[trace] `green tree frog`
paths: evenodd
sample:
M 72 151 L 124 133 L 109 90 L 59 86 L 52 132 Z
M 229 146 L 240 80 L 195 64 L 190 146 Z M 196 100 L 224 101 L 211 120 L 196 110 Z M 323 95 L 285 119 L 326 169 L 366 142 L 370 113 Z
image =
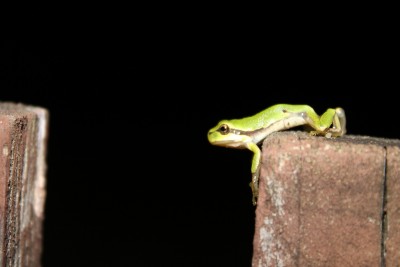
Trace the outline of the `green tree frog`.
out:
M 258 144 L 273 132 L 284 130 L 303 125 L 312 127 L 311 135 L 321 135 L 329 138 L 343 136 L 346 132 L 346 122 L 345 113 L 342 108 L 329 108 L 320 116 L 315 112 L 313 108 L 307 105 L 276 104 L 252 116 L 240 119 L 224 120 L 220 121 L 217 125 L 208 131 L 208 140 L 213 145 L 241 149 L 248 149 L 254 153 L 251 166 L 251 170 L 252 176 L 250 184 L 253 196 L 253 204 L 256 205 L 258 194 L 258 182 L 259 176 L 261 151 Z

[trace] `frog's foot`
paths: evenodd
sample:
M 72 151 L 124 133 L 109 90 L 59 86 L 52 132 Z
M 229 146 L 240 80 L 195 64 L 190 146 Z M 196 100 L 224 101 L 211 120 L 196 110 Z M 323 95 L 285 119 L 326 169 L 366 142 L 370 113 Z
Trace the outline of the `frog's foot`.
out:
M 254 173 L 252 173 L 252 182 L 251 180 L 250 185 L 252 192 L 252 199 L 253 205 L 255 205 L 257 204 L 258 192 L 259 190 L 258 185 L 259 179 L 259 174 L 260 168 L 258 167 L 256 172 Z
M 254 206 L 257 204 L 258 192 L 258 188 L 255 188 L 254 183 L 252 182 L 250 182 L 249 186 L 251 187 L 252 191 L 252 202 Z
M 314 131 L 310 131 L 309 134 L 312 136 L 323 136 L 327 138 L 331 138 L 336 136 L 333 134 L 331 134 L 333 133 L 329 131 L 325 132 Z
M 309 134 L 312 136 L 324 136 L 329 138 L 331 136 L 327 136 L 329 133 L 326 131 L 322 131 L 312 130 L 314 131 L 310 131 Z

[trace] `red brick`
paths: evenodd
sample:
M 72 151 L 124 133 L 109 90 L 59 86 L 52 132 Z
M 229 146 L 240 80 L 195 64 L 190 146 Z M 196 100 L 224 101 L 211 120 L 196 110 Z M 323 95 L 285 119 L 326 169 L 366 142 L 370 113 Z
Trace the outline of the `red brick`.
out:
M 42 224 L 44 216 L 45 186 L 46 162 L 45 162 L 47 138 L 48 113 L 46 109 L 27 105 L 10 103 L 0 103 L 0 221 L 0 266 L 11 266 L 34 267 L 41 266 L 42 236 Z
M 256 226 L 254 240 L 253 266 L 380 266 L 383 261 L 382 256 L 382 215 L 384 204 L 385 167 L 388 171 L 388 194 L 392 196 L 399 191 L 399 167 L 391 161 L 399 162 L 399 155 L 394 153 L 391 148 L 398 149 L 400 141 L 356 136 L 345 136 L 333 139 L 310 136 L 304 132 L 287 132 L 272 133 L 263 144 L 260 190 L 256 213 Z M 392 227 L 394 233 L 399 233 L 400 208 L 399 194 L 395 200 L 388 201 L 389 214 L 398 213 L 391 220 L 388 215 L 388 228 Z M 392 246 L 391 242 L 396 243 L 392 253 L 396 253 L 398 259 L 399 236 L 387 239 L 386 244 Z M 391 182 L 397 182 L 394 187 Z
M 385 236 L 386 258 L 386 266 L 400 266 L 400 147 L 391 146 L 387 148 L 387 200 L 386 208 L 385 227 L 386 232 Z

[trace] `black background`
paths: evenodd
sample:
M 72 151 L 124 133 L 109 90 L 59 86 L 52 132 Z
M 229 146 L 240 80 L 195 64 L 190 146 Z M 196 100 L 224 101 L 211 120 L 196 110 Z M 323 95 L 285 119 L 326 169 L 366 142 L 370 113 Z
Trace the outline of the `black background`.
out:
M 309 21 L 268 21 L 248 19 L 235 21 L 217 14 L 200 13 L 195 15 L 152 17 L 125 26 L 123 19 L 114 25 L 93 23 L 60 39 L 53 38 L 3 41 L 0 54 L 0 100 L 18 102 L 45 107 L 50 113 L 48 155 L 46 215 L 44 225 L 44 243 L 43 266 L 250 266 L 254 225 L 254 208 L 251 203 L 250 176 L 251 152 L 214 147 L 208 143 L 205 133 L 221 119 L 238 118 L 251 115 L 275 103 L 310 104 L 320 115 L 326 108 L 340 106 L 345 109 L 348 121 L 348 134 L 398 138 L 398 59 L 394 36 L 385 30 L 386 21 L 377 26 L 372 22 L 349 21 L 341 27 L 333 16 L 331 22 Z

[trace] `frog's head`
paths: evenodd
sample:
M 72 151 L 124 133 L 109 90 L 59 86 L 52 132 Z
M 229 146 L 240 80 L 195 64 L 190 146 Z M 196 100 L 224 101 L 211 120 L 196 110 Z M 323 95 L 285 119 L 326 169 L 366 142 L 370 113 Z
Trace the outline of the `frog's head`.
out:
M 216 126 L 209 130 L 208 134 L 208 138 L 209 142 L 213 145 L 226 147 L 239 148 L 245 148 L 247 143 L 252 139 L 242 131 L 236 128 L 232 122 L 228 120 L 221 120 Z

